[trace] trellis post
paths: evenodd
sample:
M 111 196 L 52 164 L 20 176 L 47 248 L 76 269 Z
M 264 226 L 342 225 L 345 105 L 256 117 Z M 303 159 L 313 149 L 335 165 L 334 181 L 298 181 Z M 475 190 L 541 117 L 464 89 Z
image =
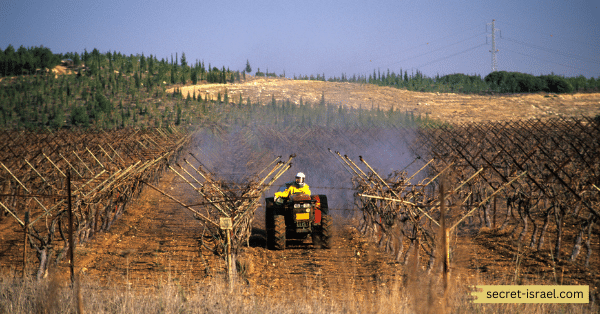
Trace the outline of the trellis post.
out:
M 67 194 L 68 206 L 69 228 L 68 238 L 69 242 L 69 248 L 70 270 L 70 275 L 72 285 L 75 281 L 74 268 L 75 261 L 74 260 L 74 249 L 75 251 L 73 233 L 74 232 L 73 223 L 72 203 L 71 200 L 71 173 L 70 169 L 65 172 L 67 172 Z
M 442 254 L 442 275 L 443 283 L 444 293 L 445 295 L 447 290 L 448 284 L 449 262 L 449 231 L 446 225 L 446 215 L 445 192 L 445 176 L 442 176 L 440 183 L 440 231 Z
M 226 232 L 227 242 L 226 257 L 227 271 L 230 289 L 233 287 L 233 277 L 234 277 L 232 256 L 231 251 L 231 238 L 232 222 L 231 218 L 227 217 L 220 217 L 220 229 Z
M 29 211 L 26 211 L 24 221 L 24 236 L 23 257 L 23 273 L 22 275 L 24 279 L 26 275 L 27 265 L 27 247 L 29 227 L 29 219 L 30 221 L 29 215 Z

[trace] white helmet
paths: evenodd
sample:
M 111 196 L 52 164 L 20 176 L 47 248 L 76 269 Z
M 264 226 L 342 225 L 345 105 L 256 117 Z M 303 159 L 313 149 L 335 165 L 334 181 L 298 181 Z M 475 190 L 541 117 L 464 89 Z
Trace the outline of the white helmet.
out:
M 305 177 L 304 173 L 300 172 L 296 175 L 295 179 L 296 185 L 297 183 L 300 187 L 304 186 L 305 182 Z

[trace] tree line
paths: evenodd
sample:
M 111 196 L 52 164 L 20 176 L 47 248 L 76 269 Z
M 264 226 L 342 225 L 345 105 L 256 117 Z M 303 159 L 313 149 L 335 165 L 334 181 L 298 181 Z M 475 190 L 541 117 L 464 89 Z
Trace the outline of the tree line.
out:
M 35 47 L 27 48 L 20 46 L 17 50 L 11 45 L 10 45 L 4 50 L 0 50 L 0 77 L 34 73 L 37 69 L 50 69 L 59 64 L 61 59 L 60 55 L 53 54 L 49 48 L 42 47 Z
M 582 75 L 575 77 L 566 77 L 553 74 L 536 76 L 529 74 L 517 72 L 498 71 L 492 72 L 483 78 L 479 75 L 469 75 L 458 73 L 441 76 L 427 77 L 419 70 L 409 74 L 407 70 L 401 70 L 397 73 L 388 69 L 386 73 L 375 69 L 371 75 L 355 75 L 349 76 L 343 72 L 340 77 L 326 77 L 325 73 L 313 75 L 293 75 L 293 80 L 308 80 L 370 84 L 381 86 L 387 86 L 414 91 L 429 92 L 448 92 L 472 94 L 491 93 L 534 93 L 538 92 L 555 93 L 590 92 L 600 91 L 600 78 L 586 78 Z M 256 77 L 285 77 L 285 71 L 279 76 L 275 73 L 261 72 L 259 67 L 255 74 Z M 249 73 L 253 70 L 247 60 L 245 71 Z
M 566 77 L 553 74 L 536 76 L 524 73 L 501 71 L 492 72 L 483 78 L 479 75 L 451 74 L 443 76 L 427 77 L 419 71 L 410 74 L 405 70 L 400 69 L 399 74 L 388 69 L 386 73 L 375 69 L 371 75 L 356 75 L 349 76 L 343 73 L 340 77 L 332 77 L 327 79 L 324 74 L 298 76 L 294 75 L 294 79 L 360 83 L 394 87 L 413 91 L 430 92 L 479 93 L 534 93 L 538 92 L 557 93 L 588 92 L 595 92 L 600 91 L 600 78 L 592 77 L 588 79 L 581 75 L 576 77 Z
M 48 48 L 42 46 L 27 48 L 22 46 L 16 50 L 11 44 L 4 50 L 0 50 L 0 76 L 14 76 L 34 73 L 38 70 L 51 69 L 65 61 L 66 64 L 89 76 L 97 75 L 101 68 L 113 71 L 119 67 L 120 73 L 151 77 L 150 81 L 157 83 L 163 82 L 173 84 L 185 84 L 191 82 L 195 84 L 203 80 L 209 83 L 227 83 L 241 80 L 240 71 L 233 71 L 229 69 L 213 67 L 209 64 L 207 68 L 203 61 L 196 60 L 194 64 L 189 64 L 184 53 L 179 57 L 177 53 L 174 59 L 172 54 L 170 60 L 163 58 L 159 61 L 156 56 L 135 55 L 124 55 L 119 52 L 111 52 L 101 53 L 95 48 L 89 53 L 86 48 L 83 53 L 73 52 L 55 54 Z

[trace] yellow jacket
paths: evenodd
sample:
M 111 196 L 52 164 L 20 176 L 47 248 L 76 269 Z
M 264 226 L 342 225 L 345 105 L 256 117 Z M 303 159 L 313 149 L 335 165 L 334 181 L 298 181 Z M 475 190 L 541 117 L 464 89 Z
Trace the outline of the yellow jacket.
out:
M 297 187 L 296 184 L 292 184 L 285 190 L 281 192 L 276 192 L 275 194 L 275 198 L 279 197 L 283 198 L 287 198 L 291 194 L 304 194 L 311 195 L 311 193 L 308 184 L 304 184 L 304 186 L 302 187 Z

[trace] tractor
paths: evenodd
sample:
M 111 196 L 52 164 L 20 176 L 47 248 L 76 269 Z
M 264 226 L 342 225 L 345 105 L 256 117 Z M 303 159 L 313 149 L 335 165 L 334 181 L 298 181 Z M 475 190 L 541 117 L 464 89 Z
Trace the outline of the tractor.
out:
M 326 195 L 291 194 L 289 198 L 283 199 L 283 203 L 276 203 L 273 197 L 265 198 L 266 209 L 265 212 L 265 218 L 267 233 L 267 244 L 269 249 L 280 250 L 284 250 L 286 246 L 286 239 L 306 239 L 310 234 L 314 248 L 321 248 L 330 249 L 332 241 L 332 219 L 329 214 Z

